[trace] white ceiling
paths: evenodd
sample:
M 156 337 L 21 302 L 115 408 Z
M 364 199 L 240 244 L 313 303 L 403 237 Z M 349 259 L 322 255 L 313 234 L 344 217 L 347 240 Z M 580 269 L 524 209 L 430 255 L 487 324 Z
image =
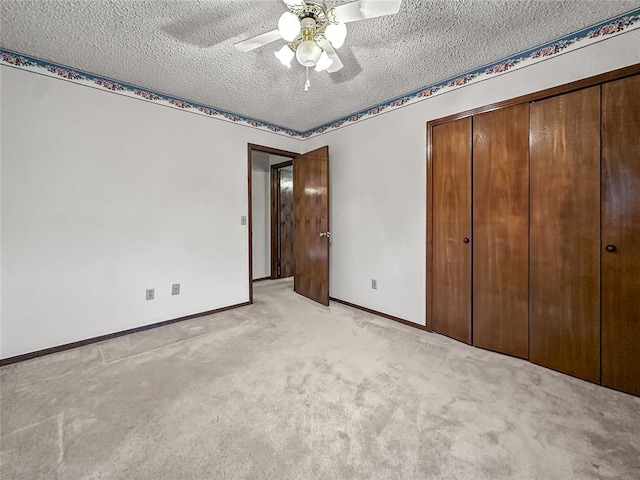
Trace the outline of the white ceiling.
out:
M 305 130 L 536 46 L 639 7 L 640 0 L 404 0 L 398 15 L 350 23 L 346 43 L 338 52 L 346 68 L 334 74 L 311 72 L 312 89 L 307 93 L 303 92 L 304 69 L 296 62 L 289 71 L 279 63 L 272 53 L 285 42 L 276 42 L 246 54 L 233 48 L 234 43 L 275 28 L 278 18 L 286 8 L 282 0 L 213 0 L 141 1 L 119 0 L 60 1 L 52 0 L 26 1 L 3 0 L 1 7 L 1 47 L 171 95 L 300 131 Z

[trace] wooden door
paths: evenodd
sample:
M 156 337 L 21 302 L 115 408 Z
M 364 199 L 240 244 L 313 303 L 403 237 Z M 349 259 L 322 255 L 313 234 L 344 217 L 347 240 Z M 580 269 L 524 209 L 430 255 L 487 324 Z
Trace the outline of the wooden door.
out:
M 294 180 L 293 185 L 295 226 L 294 227 L 294 255 L 295 259 L 294 290 L 300 294 L 324 305 L 329 305 L 329 166 L 328 147 L 326 146 L 295 158 L 294 163 Z
M 533 103 L 530 109 L 530 361 L 596 383 L 600 380 L 600 87 L 596 86 Z
M 286 278 L 294 275 L 294 252 L 293 247 L 294 241 L 293 237 L 294 225 L 293 192 L 293 162 L 285 162 L 285 165 L 279 164 L 271 167 L 271 278 Z
M 473 345 L 522 358 L 528 358 L 528 309 L 529 253 L 528 249 L 529 223 L 529 104 L 521 104 L 478 115 L 473 117 Z
M 620 390 L 640 396 L 640 74 L 632 77 L 604 84 L 602 94 L 602 174 L 603 178 L 602 193 L 602 384 Z
M 432 317 L 431 322 L 433 330 L 464 342 L 471 343 L 471 152 L 471 117 L 433 126 L 431 139 L 432 205 Z
M 279 169 L 279 204 L 278 225 L 279 249 L 278 254 L 280 271 L 279 272 L 279 278 L 284 278 L 294 275 L 294 252 L 293 247 L 294 243 L 293 234 L 294 223 L 293 200 L 293 166 Z

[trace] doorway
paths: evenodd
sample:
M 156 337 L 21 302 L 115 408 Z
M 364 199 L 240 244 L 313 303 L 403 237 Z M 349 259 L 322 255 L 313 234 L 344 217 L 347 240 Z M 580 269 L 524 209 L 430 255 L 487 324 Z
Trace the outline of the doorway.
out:
M 277 278 L 278 255 L 277 230 L 273 224 L 273 216 L 278 213 L 275 203 L 280 196 L 275 188 L 273 176 L 279 177 L 279 166 L 292 168 L 295 153 L 259 146 L 250 145 L 248 170 L 249 174 L 249 221 L 250 283 Z M 280 230 L 292 230 L 293 225 L 285 225 Z M 288 215 L 288 220 L 293 223 L 293 215 Z M 286 172 L 281 176 L 286 177 Z M 286 216 L 280 215 L 285 220 Z
M 331 233 L 329 229 L 329 167 L 328 146 L 304 154 L 300 154 L 264 146 L 248 144 L 248 209 L 249 301 L 253 304 L 253 283 L 257 281 L 289 277 L 293 274 L 295 292 L 312 300 L 328 306 L 329 302 L 329 249 Z

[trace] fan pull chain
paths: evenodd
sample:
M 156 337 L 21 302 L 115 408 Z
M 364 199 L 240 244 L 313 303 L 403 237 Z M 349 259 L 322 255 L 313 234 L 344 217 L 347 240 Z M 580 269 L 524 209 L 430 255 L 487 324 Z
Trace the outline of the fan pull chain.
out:
M 309 67 L 306 67 L 306 80 L 304 89 L 306 93 L 307 92 L 309 91 L 311 85 L 309 77 Z

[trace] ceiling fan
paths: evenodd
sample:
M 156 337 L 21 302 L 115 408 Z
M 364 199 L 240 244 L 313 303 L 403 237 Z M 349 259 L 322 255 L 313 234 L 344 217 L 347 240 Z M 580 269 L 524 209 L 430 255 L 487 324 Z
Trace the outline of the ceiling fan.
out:
M 309 91 L 310 83 L 308 69 L 314 67 L 317 72 L 326 71 L 333 74 L 344 67 L 336 52 L 343 44 L 347 34 L 346 23 L 398 13 L 402 0 L 360 0 L 335 7 L 330 6 L 336 2 L 329 0 L 282 0 L 289 9 L 280 16 L 278 28 L 235 44 L 235 48 L 244 53 L 281 39 L 288 42 L 274 53 L 284 66 L 290 69 L 293 56 L 307 70 L 305 91 Z

